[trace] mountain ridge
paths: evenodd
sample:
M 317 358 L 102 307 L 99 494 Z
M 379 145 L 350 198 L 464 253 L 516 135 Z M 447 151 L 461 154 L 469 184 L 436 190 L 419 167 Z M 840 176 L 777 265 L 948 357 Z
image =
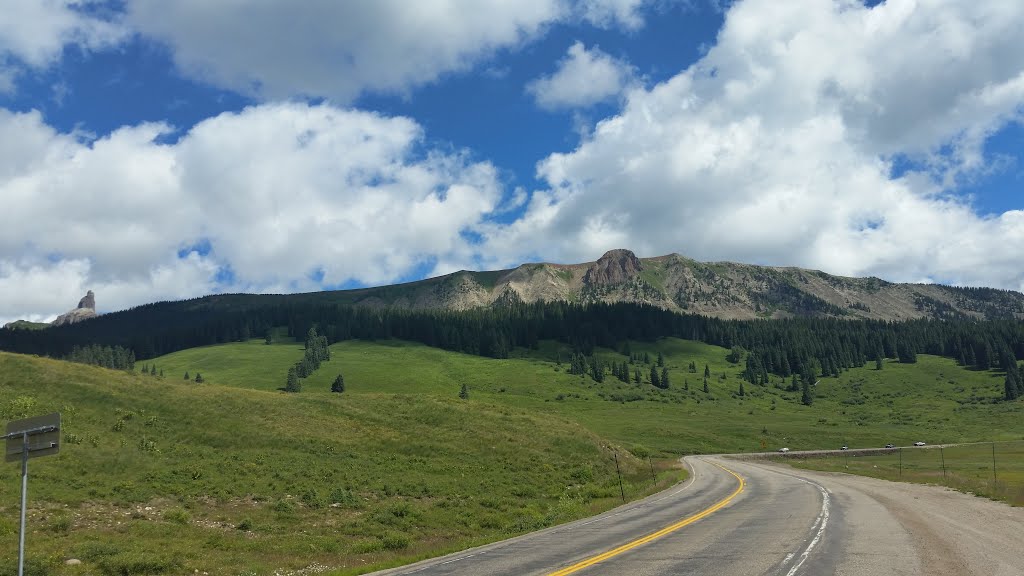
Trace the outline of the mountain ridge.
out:
M 1024 293 L 990 288 L 964 288 L 935 284 L 892 283 L 876 277 L 845 277 L 797 267 L 764 266 L 729 262 L 699 262 L 676 253 L 641 259 L 627 249 L 611 250 L 595 261 L 576 264 L 526 263 L 511 269 L 481 272 L 464 270 L 410 283 L 332 293 L 351 304 L 363 306 L 388 306 L 410 309 L 443 308 L 458 311 L 497 304 L 513 295 L 527 304 L 538 300 L 589 303 L 634 302 L 676 311 L 730 319 L 781 319 L 795 317 L 837 317 L 882 320 L 906 320 L 922 318 L 960 318 L 989 319 L 1024 318 Z

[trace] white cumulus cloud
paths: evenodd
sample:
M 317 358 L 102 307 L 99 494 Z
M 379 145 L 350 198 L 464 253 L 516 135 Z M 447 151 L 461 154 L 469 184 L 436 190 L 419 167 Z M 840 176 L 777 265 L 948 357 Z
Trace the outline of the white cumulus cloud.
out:
M 895 0 L 869 8 L 856 1 L 748 0 L 732 4 L 716 43 L 702 60 L 673 78 L 650 89 L 631 90 L 620 113 L 602 121 L 570 152 L 552 154 L 538 164 L 538 174 L 550 188 L 533 193 L 525 217 L 507 227 L 491 227 L 487 249 L 497 262 L 509 263 L 531 253 L 562 261 L 590 260 L 611 247 L 630 247 L 648 256 L 676 251 L 703 259 L 723 259 L 815 267 L 844 274 L 873 274 L 896 280 L 929 279 L 1021 289 L 1024 284 L 1024 213 L 1015 211 L 981 217 L 956 193 L 959 178 L 987 168 L 982 146 L 990 135 L 1008 123 L 1020 121 L 1024 97 L 1024 4 L 1012 0 L 983 2 Z M 920 169 L 895 178 L 892 164 L 897 157 L 911 158 Z
M 513 47 L 541 32 L 546 24 L 566 17 L 570 8 L 561 0 L 474 0 L 469 2 L 453 0 L 378 0 L 371 2 L 306 2 L 299 6 L 290 2 L 180 0 L 171 3 L 160 0 L 130 0 L 128 21 L 141 33 L 169 44 L 180 70 L 223 87 L 266 99 L 301 95 L 329 97 L 345 103 L 365 90 L 404 93 L 411 88 L 436 80 L 441 74 L 465 70 L 497 50 Z
M 364 283 L 387 283 L 435 263 L 470 262 L 474 253 L 464 235 L 499 205 L 502 195 L 493 166 L 471 160 L 462 152 L 445 152 L 424 148 L 422 130 L 414 121 L 322 105 L 291 103 L 259 106 L 210 118 L 187 130 L 175 143 L 165 143 L 176 134 L 163 123 L 128 126 L 96 139 L 56 132 L 35 112 L 21 114 L 0 110 L 0 195 L 5 201 L 0 217 L 0 321 L 23 315 L 47 319 L 73 306 L 87 288 L 96 291 L 101 308 L 108 311 L 163 298 L 179 298 L 226 290 L 280 291 L 311 290 L 352 280 Z
M 0 4 L 0 92 L 14 90 L 16 76 L 24 68 L 43 69 L 58 61 L 65 46 L 73 45 L 85 50 L 99 50 L 115 45 L 126 37 L 126 30 L 118 23 L 104 20 L 87 14 L 84 10 L 89 6 L 103 3 L 87 0 L 3 0 Z
M 597 47 L 588 50 L 581 42 L 575 42 L 568 50 L 566 56 L 559 61 L 557 70 L 553 74 L 536 79 L 527 85 L 527 91 L 532 94 L 540 107 L 551 110 L 565 108 L 586 107 L 616 97 L 635 82 L 635 72 L 630 65 L 603 52 Z

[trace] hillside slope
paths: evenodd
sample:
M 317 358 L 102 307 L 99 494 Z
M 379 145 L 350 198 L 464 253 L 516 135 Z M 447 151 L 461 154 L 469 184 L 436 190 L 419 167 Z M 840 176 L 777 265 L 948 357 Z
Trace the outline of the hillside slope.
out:
M 291 395 L 184 381 L 181 377 L 146 376 L 35 357 L 0 353 L 0 421 L 60 411 L 64 420 L 61 454 L 31 461 L 27 549 L 31 573 L 174 574 L 205 572 L 212 574 L 283 573 L 316 564 L 338 568 L 354 568 L 497 539 L 605 509 L 620 501 L 615 466 L 604 441 L 567 420 L 471 399 L 409 394 Z M 0 468 L 0 574 L 16 573 L 20 469 L 12 464 Z M 647 464 L 622 451 L 618 458 L 628 478 L 649 478 Z M 70 557 L 85 562 L 79 569 L 62 565 Z

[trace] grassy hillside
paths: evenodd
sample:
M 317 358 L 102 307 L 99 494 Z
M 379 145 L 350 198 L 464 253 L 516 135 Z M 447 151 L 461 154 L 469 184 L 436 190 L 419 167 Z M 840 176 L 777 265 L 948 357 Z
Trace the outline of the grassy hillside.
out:
M 670 375 L 671 389 L 665 392 L 648 385 L 623 384 L 608 374 L 601 385 L 586 377 L 568 375 L 565 361 L 570 352 L 553 343 L 543 343 L 538 351 L 518 351 L 517 357 L 501 360 L 465 355 L 397 341 L 375 342 L 347 341 L 332 345 L 332 360 L 303 382 L 303 398 L 331 397 L 330 384 L 338 373 L 342 373 L 347 387 L 346 397 L 385 393 L 453 398 L 465 382 L 473 399 L 575 420 L 595 433 L 628 446 L 639 444 L 668 456 L 694 452 L 753 451 L 783 446 L 798 449 L 907 444 L 920 439 L 935 442 L 1021 439 L 1024 433 L 1018 425 L 1024 403 L 1002 403 L 1002 375 L 995 371 L 982 372 L 964 369 L 947 359 L 921 355 L 917 364 L 886 362 L 880 371 L 871 364 L 819 382 L 812 407 L 802 406 L 799 394 L 778 389 L 789 384 L 776 377 L 772 386 L 762 387 L 744 383 L 745 397 L 738 396 L 742 366 L 726 362 L 727 350 L 691 341 L 665 339 L 652 344 L 632 343 L 632 352 L 648 352 L 653 362 L 662 352 Z M 181 351 L 152 361 L 169 374 L 200 371 L 208 380 L 222 385 L 274 390 L 284 385 L 288 363 L 280 363 L 281 357 L 300 358 L 302 344 L 288 343 L 266 346 L 261 340 Z M 597 353 L 610 361 L 620 362 L 629 358 L 609 349 Z M 710 368 L 709 394 L 702 391 L 704 365 Z M 698 367 L 696 374 L 686 370 L 692 360 Z M 221 358 L 231 358 L 231 365 L 222 368 Z M 650 366 L 638 365 L 645 377 Z
M 315 564 L 350 571 L 505 537 L 610 507 L 619 501 L 615 466 L 605 442 L 568 419 L 477 399 L 461 400 L 455 394 L 397 395 L 398 387 L 358 391 L 340 396 L 314 392 L 292 395 L 267 390 L 274 385 L 260 374 L 281 372 L 295 353 L 295 345 L 242 344 L 188 352 L 193 360 L 172 371 L 172 359 L 157 363 L 168 377 L 144 376 L 40 358 L 0 353 L 0 420 L 60 410 L 64 421 L 62 453 L 30 462 L 30 573 L 118 574 L 207 572 L 211 574 L 269 573 L 299 569 Z M 13 573 L 17 554 L 18 465 L 0 467 L 0 574 Z M 633 494 L 652 489 L 647 464 L 622 451 L 619 456 Z M 202 385 L 181 380 L 185 365 L 210 375 Z M 64 568 L 64 559 L 82 559 L 81 568 Z M 244 361 L 255 350 L 265 365 Z M 675 473 L 662 475 L 662 486 L 679 478 Z

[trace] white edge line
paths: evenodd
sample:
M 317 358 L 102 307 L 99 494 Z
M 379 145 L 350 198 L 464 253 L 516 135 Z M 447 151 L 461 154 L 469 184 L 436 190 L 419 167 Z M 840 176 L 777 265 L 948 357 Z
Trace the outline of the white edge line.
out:
M 817 487 L 823 496 L 822 508 L 811 530 L 817 526 L 818 530 L 806 548 L 800 555 L 799 560 L 788 572 L 786 576 L 794 576 L 807 559 L 813 549 L 821 539 L 827 526 L 830 513 L 830 497 L 826 489 L 822 486 L 814 482 L 793 476 L 794 478 Z M 793 557 L 793 553 L 790 553 L 784 562 L 784 564 Z

